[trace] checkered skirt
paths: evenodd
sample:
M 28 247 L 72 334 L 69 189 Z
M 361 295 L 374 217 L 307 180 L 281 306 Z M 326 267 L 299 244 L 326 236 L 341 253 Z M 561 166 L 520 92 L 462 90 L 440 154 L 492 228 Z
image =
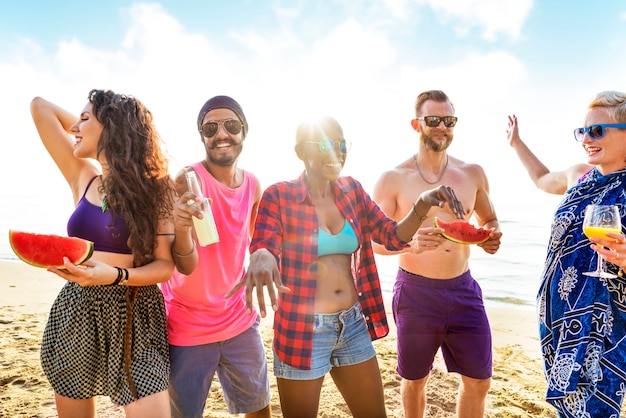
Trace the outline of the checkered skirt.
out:
M 109 396 L 113 402 L 119 405 L 127 405 L 135 400 L 130 391 L 124 369 L 124 331 L 127 317 L 126 300 L 127 286 L 97 286 L 83 287 L 69 281 L 61 290 L 51 309 L 49 319 L 44 332 L 41 353 L 42 368 L 56 393 L 74 399 L 86 399 L 99 395 Z M 161 290 L 155 285 L 140 287 L 132 311 L 132 322 L 131 347 L 132 357 L 130 370 L 139 398 L 147 396 L 167 389 L 170 368 L 164 302 Z

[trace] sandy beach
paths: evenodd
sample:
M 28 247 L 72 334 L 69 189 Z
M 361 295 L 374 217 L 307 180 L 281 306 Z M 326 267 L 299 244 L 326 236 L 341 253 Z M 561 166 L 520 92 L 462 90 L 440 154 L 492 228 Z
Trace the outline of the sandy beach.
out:
M 49 308 L 64 281 L 53 274 L 20 262 L 0 261 L 0 333 L 0 417 L 56 417 L 53 393 L 41 369 L 39 353 L 42 332 L 46 322 Z M 488 308 L 494 343 L 494 368 L 493 379 L 487 402 L 486 417 L 556 417 L 554 410 L 544 400 L 545 382 L 542 373 L 534 310 L 526 308 L 498 306 Z M 392 330 L 388 337 L 375 342 L 385 390 L 388 417 L 403 417 L 400 399 L 400 379 L 396 372 L 396 336 L 392 318 L 389 312 Z M 458 375 L 448 373 L 439 354 L 429 384 L 427 417 L 454 417 Z M 337 418 L 350 417 L 349 412 L 330 377 L 327 375 L 322 393 L 319 417 Z M 204 417 L 228 417 L 217 378 L 207 401 Z M 98 417 L 122 417 L 124 412 L 105 397 L 98 399 Z M 271 358 L 271 316 L 262 320 L 262 331 L 267 353 Z M 270 380 L 273 392 L 272 407 L 274 417 L 281 416 L 275 381 L 270 369 Z M 387 310 L 391 310 L 391 302 L 387 301 Z

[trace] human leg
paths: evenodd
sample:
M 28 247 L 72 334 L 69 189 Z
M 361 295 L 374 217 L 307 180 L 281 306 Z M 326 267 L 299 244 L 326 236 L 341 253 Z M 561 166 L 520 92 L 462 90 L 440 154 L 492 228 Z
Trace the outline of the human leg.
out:
M 360 305 L 357 303 L 350 308 L 337 313 L 335 324 L 337 337 L 331 351 L 330 362 L 333 366 L 330 373 L 337 387 L 342 394 L 351 412 L 354 417 L 386 417 L 382 380 L 375 352 Z M 331 319 L 326 320 L 331 323 Z
M 329 371 L 331 367 L 329 362 L 330 354 L 326 352 L 325 361 L 319 349 L 312 352 L 318 355 L 312 359 L 312 369 L 298 369 L 282 361 L 276 351 L 274 351 L 274 374 L 276 378 L 280 401 L 283 417 L 316 418 L 318 410 L 321 390 L 325 374 Z
M 459 418 L 484 417 L 485 402 L 491 381 L 492 369 L 492 354 L 491 331 L 482 300 L 482 292 L 477 282 L 472 279 L 469 271 L 461 276 L 469 279 L 450 290 L 447 301 L 454 309 L 455 314 L 450 316 L 448 333 L 442 348 L 442 353 L 448 369 L 461 374 L 461 381 L 459 388 L 457 409 Z
M 258 318 L 249 329 L 221 344 L 221 357 L 217 368 L 217 372 L 223 391 L 224 396 L 230 414 L 244 414 L 248 417 L 269 417 L 271 413 L 270 406 L 271 396 L 267 371 L 267 358 L 261 337 L 258 329 L 260 318 Z
M 127 418 L 140 418 L 144 417 L 159 418 L 171 418 L 171 413 L 169 396 L 167 390 L 165 390 L 160 392 L 141 398 L 136 401 L 124 406 L 124 410 Z
M 132 334 L 130 345 L 126 344 L 124 330 L 127 320 L 126 302 L 127 290 L 124 286 L 111 287 L 95 286 L 82 287 L 69 281 L 59 294 L 51 310 L 42 341 L 41 356 L 42 366 L 55 392 L 55 398 L 61 407 L 59 413 L 65 415 L 67 409 L 73 414 L 81 410 L 80 416 L 94 416 L 88 411 L 95 410 L 95 395 L 109 396 L 112 402 L 118 405 L 128 405 L 137 401 L 130 390 L 130 381 L 134 383 L 139 400 L 164 391 L 167 387 L 170 370 L 165 319 L 165 309 L 160 289 L 156 285 L 140 287 L 132 311 L 133 330 L 141 330 Z M 130 380 L 126 375 L 125 363 L 126 347 L 131 347 Z
M 477 282 L 470 276 L 469 271 L 458 278 L 464 277 L 469 279 L 448 291 L 445 298 L 447 304 L 451 309 L 448 319 L 446 337 L 441 347 L 442 354 L 449 372 L 455 372 L 476 379 L 489 379 L 492 374 L 492 341 L 490 325 L 482 299 L 482 292 Z
M 334 368 L 348 370 L 349 366 L 365 363 L 375 358 L 375 352 L 358 302 L 349 309 L 332 314 L 315 314 L 310 368 L 306 369 L 294 367 L 282 361 L 280 354 L 274 351 L 274 374 L 277 379 L 283 414 L 292 416 L 315 417 L 319 406 L 319 399 L 324 376 Z M 344 390 L 347 384 L 359 384 L 364 383 L 353 378 L 350 383 L 346 372 L 343 376 L 335 374 L 339 378 L 341 386 Z M 370 362 L 367 366 L 376 368 L 376 378 L 380 380 L 380 375 L 376 362 Z M 360 393 L 362 400 L 371 394 L 365 393 Z M 350 396 L 350 403 L 354 404 L 353 396 Z M 367 376 L 375 375 L 370 371 Z M 380 407 L 384 408 L 384 400 Z
M 349 408 L 353 417 L 367 417 L 371 418 L 378 417 L 386 417 L 383 386 L 380 371 L 376 356 L 364 362 L 350 366 L 334 367 L 331 369 L 330 373 L 337 387 L 341 393 Z
M 282 413 L 284 418 L 289 418 L 293 417 L 302 418 L 316 418 L 319 406 L 320 395 L 324 377 L 311 380 L 296 380 L 281 378 L 277 378 L 277 383 Z
M 282 361 L 279 354 L 274 350 L 274 374 L 276 378 L 283 417 L 315 418 L 319 407 L 320 395 L 324 377 L 331 370 L 330 353 L 338 335 L 332 336 L 332 329 L 322 333 L 324 326 L 323 316 L 315 315 L 315 328 L 313 338 L 313 348 L 310 369 L 300 369 L 292 366 Z
M 73 399 L 55 393 L 55 401 L 57 412 L 59 418 L 91 418 L 96 416 L 96 398 L 84 399 Z
M 401 384 L 401 398 L 405 416 L 405 418 L 423 418 L 427 402 L 426 393 L 426 387 L 429 375 L 426 376 L 426 377 L 414 380 L 402 379 Z
M 263 408 L 260 410 L 253 412 L 244 414 L 244 418 L 270 418 L 271 416 L 271 409 L 270 405 L 267 405 L 267 406 Z
M 445 337 L 446 327 L 446 319 L 449 314 L 447 304 L 443 304 L 446 280 L 435 280 L 412 274 L 403 270 L 399 269 L 394 287 L 392 306 L 397 329 L 398 373 L 402 378 L 401 387 L 401 396 L 405 417 L 411 418 L 424 416 L 427 401 L 426 394 L 426 384 L 437 352 Z
M 491 379 L 474 379 L 467 376 L 461 376 L 461 381 L 459 386 L 459 390 L 457 402 L 457 418 L 483 418 L 485 411 L 485 403 L 488 391 L 490 387 Z
M 449 312 L 447 304 L 442 302 L 445 298 L 445 288 L 439 288 L 445 285 L 446 280 L 435 280 L 412 274 L 399 268 L 394 288 L 392 303 L 393 314 L 397 330 L 398 363 L 397 370 L 401 377 L 408 380 L 416 380 L 421 379 L 428 375 L 433 365 L 435 356 L 446 335 L 446 322 Z
M 170 353 L 171 371 L 168 391 L 171 404 L 171 411 L 172 417 L 189 418 L 197 417 L 201 418 L 210 388 L 212 379 L 219 361 L 219 343 L 196 346 L 183 347 L 170 345 Z
M 394 286 L 393 311 L 398 331 L 398 372 L 402 378 L 401 395 L 406 418 L 424 417 L 426 405 L 426 385 L 437 349 L 441 346 L 448 370 L 463 373 L 467 370 L 478 378 L 491 378 L 491 339 L 489 326 L 482 302 L 482 297 L 479 287 L 468 272 L 456 278 L 444 280 L 435 280 L 412 274 L 400 269 Z M 480 393 L 480 385 L 470 385 L 464 393 L 471 389 L 471 394 Z M 489 387 L 488 382 L 485 395 L 476 402 L 484 407 L 486 392 Z

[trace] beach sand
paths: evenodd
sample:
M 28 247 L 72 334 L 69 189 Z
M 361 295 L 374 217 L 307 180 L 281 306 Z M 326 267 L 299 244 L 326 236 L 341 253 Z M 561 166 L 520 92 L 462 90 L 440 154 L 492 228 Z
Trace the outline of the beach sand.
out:
M 39 355 L 42 332 L 46 322 L 49 308 L 64 281 L 53 274 L 20 262 L 0 261 L 0 336 L 0 417 L 56 417 L 53 392 L 41 370 Z M 488 395 L 486 417 L 556 417 L 553 408 L 544 401 L 545 381 L 542 372 L 535 314 L 532 309 L 501 306 L 487 308 L 493 333 L 494 353 L 494 368 L 492 384 Z M 454 417 L 459 375 L 447 373 L 439 353 L 428 385 L 428 407 L 426 417 Z M 388 417 L 403 417 L 400 396 L 400 379 L 396 372 L 396 336 L 390 311 L 389 320 L 392 326 L 389 336 L 375 342 L 385 390 Z M 327 376 L 324 383 L 319 412 L 320 417 L 342 418 L 351 416 L 331 378 Z M 219 382 L 215 379 L 205 410 L 205 417 L 229 417 L 222 397 Z M 105 397 L 99 397 L 97 410 L 99 417 L 123 417 L 122 409 L 114 405 Z M 262 320 L 261 330 L 271 366 L 272 322 L 269 316 Z M 272 387 L 272 409 L 274 418 L 281 416 L 276 384 L 270 369 L 270 380 Z M 389 312 L 392 304 L 388 299 L 386 305 Z

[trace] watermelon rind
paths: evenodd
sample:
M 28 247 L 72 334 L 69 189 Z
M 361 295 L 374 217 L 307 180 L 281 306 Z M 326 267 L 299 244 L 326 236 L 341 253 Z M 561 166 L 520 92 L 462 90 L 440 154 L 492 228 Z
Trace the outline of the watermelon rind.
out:
M 477 244 L 483 243 L 489 239 L 489 235 L 495 228 L 489 229 L 477 228 L 469 223 L 461 221 L 446 222 L 436 217 L 434 219 L 434 226 L 437 228 L 441 228 L 445 230 L 441 235 L 445 238 L 453 242 L 466 245 Z M 458 226 L 462 225 L 462 227 L 467 228 L 471 228 L 470 231 L 481 234 L 485 237 L 477 240 L 470 241 L 466 239 L 465 240 L 458 237 L 453 236 L 450 231 L 445 229 L 454 226 Z
M 73 264 L 78 265 L 83 263 L 89 259 L 93 254 L 94 248 L 93 242 L 77 237 L 67 237 L 56 235 L 39 234 L 14 230 L 9 230 L 9 241 L 13 251 L 19 259 L 32 266 L 43 268 L 53 267 L 64 270 L 63 257 L 67 257 Z

